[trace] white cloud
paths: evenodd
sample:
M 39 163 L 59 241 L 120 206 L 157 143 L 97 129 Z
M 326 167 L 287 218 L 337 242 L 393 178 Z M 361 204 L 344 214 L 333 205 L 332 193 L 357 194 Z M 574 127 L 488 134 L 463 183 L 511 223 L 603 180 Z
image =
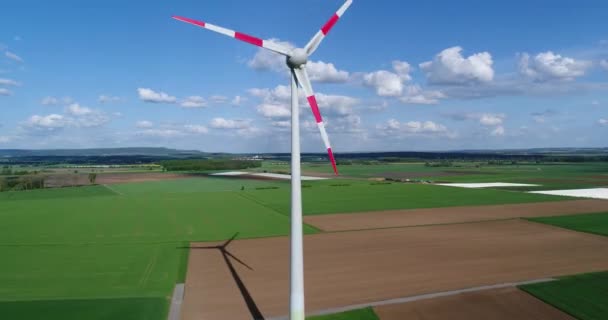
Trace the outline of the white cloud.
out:
M 184 128 L 187 132 L 194 134 L 204 134 L 208 133 L 208 129 L 206 126 L 200 125 L 185 125 Z
M 180 103 L 181 106 L 185 108 L 195 108 L 206 107 L 207 103 L 203 97 L 199 96 L 189 96 Z
M 76 116 L 84 116 L 92 114 L 94 112 L 91 109 L 83 106 L 81 106 L 77 103 L 73 103 L 66 107 L 66 113 Z
M 153 123 L 149 121 L 145 120 L 140 120 L 142 121 L 137 121 L 135 125 L 138 128 L 149 128 L 153 127 Z
M 282 128 L 290 128 L 291 126 L 291 121 L 286 120 L 284 121 L 273 121 L 271 124 L 272 126 Z
M 151 89 L 147 88 L 138 88 L 137 90 L 140 99 L 145 102 L 156 103 L 176 103 L 177 98 L 168 94 L 164 92 L 156 92 Z
M 365 74 L 363 77 L 364 84 L 369 87 L 374 88 L 376 92 L 379 96 L 386 97 L 396 97 L 401 96 L 403 91 L 403 87 L 402 78 L 398 74 L 388 71 L 384 70 L 380 70 L 371 73 Z
M 395 119 L 389 119 L 386 123 L 377 125 L 376 128 L 380 130 L 392 132 L 399 132 L 407 134 L 428 135 L 434 135 L 447 134 L 448 130 L 446 126 L 432 121 L 423 121 L 425 122 L 418 121 L 400 122 Z
M 608 126 L 608 119 L 599 119 L 598 122 L 599 124 L 604 126 Z
M 101 95 L 98 97 L 98 101 L 101 103 L 113 103 L 121 101 L 121 98 L 117 96 L 105 95 Z
M 491 135 L 494 136 L 504 136 L 505 134 L 505 130 L 503 126 L 498 126 L 493 130 L 491 131 Z
M 219 129 L 244 129 L 250 127 L 251 120 L 230 119 L 220 118 L 215 118 L 211 121 L 210 125 L 212 128 Z
M 12 138 L 8 136 L 0 136 L 0 144 L 3 143 L 8 143 L 12 141 Z
M 24 61 L 21 57 L 14 53 L 7 51 L 6 50 L 5 55 L 6 57 L 14 61 L 21 63 Z
M 398 99 L 403 103 L 410 104 L 430 105 L 439 103 L 439 99 L 442 99 L 446 97 L 441 91 L 435 90 L 429 90 L 425 91 L 418 85 L 411 85 L 405 87 L 405 92 L 403 96 Z
M 19 83 L 11 79 L 1 78 L 0 79 L 0 85 L 9 86 L 18 86 L 19 84 Z
M 218 104 L 222 104 L 227 102 L 229 98 L 221 95 L 214 95 L 209 98 L 211 102 Z
M 258 113 L 259 113 L 265 117 L 272 118 L 286 118 L 291 116 L 290 108 L 286 105 L 282 104 L 276 104 L 264 103 L 259 105 L 258 105 L 257 109 Z
M 404 61 L 402 61 L 396 60 L 392 62 L 393 69 L 396 73 L 398 75 L 405 81 L 410 81 L 411 79 L 410 73 L 412 70 L 410 64 Z
M 283 55 L 277 54 L 266 49 L 260 48 L 256 53 L 252 59 L 247 62 L 248 66 L 256 70 L 269 70 L 277 72 L 287 72 L 288 70 L 286 63 L 285 57 Z M 294 45 L 288 42 L 281 41 L 277 39 L 268 40 L 287 48 L 294 49 L 295 47 Z
M 311 81 L 326 83 L 343 83 L 349 80 L 349 74 L 347 71 L 339 70 L 335 67 L 333 63 L 326 63 L 322 61 L 318 61 L 316 62 L 312 61 L 306 64 L 306 69 L 309 75 Z
M 242 97 L 238 95 L 234 97 L 231 102 L 231 105 L 235 106 L 239 106 L 244 102 L 246 101 L 246 98 Z
M 40 103 L 43 105 L 55 105 L 59 104 L 59 99 L 56 98 L 51 96 L 47 96 L 42 99 Z
M 50 131 L 60 129 L 70 125 L 70 120 L 62 115 L 56 114 L 50 114 L 45 116 L 35 115 L 31 116 L 25 123 L 26 126 L 30 127 L 35 129 L 46 130 Z
M 606 59 L 600 61 L 600 66 L 607 71 L 608 71 L 608 60 L 604 60 Z
M 12 92 L 5 88 L 0 88 L 0 96 L 8 96 L 12 94 Z
M 422 63 L 419 65 L 421 69 L 425 74 L 429 82 L 435 84 L 461 84 L 474 82 L 481 83 L 491 82 L 494 77 L 493 62 L 491 54 L 487 52 L 482 52 L 474 54 L 466 58 L 461 53 L 462 47 L 456 46 L 444 50 L 435 56 L 434 60 Z
M 179 137 L 184 135 L 184 133 L 178 130 L 172 129 L 147 129 L 145 130 L 139 131 L 135 134 L 151 137 L 160 138 L 168 138 Z
M 479 121 L 481 125 L 488 126 L 495 126 L 503 124 L 503 123 L 505 116 L 504 114 L 492 114 L 484 113 L 486 114 L 481 114 L 479 117 Z
M 540 81 L 555 80 L 572 80 L 578 77 L 585 75 L 587 69 L 591 67 L 591 62 L 583 60 L 576 60 L 572 58 L 562 56 L 551 51 L 540 53 L 533 57 L 526 53 L 521 54 L 519 62 L 519 69 L 520 73 L 532 79 Z

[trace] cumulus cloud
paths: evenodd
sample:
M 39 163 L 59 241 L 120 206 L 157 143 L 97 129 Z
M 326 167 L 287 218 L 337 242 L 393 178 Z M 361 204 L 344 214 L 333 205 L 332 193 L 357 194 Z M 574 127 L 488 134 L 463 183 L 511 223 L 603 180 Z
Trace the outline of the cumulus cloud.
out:
M 585 75 L 586 71 L 590 68 L 592 64 L 590 61 L 580 60 L 576 60 L 572 58 L 562 56 L 551 51 L 540 53 L 533 57 L 526 53 L 521 54 L 519 61 L 519 72 L 525 76 L 538 81 L 559 80 L 572 80 L 578 77 Z
M 8 96 L 12 94 L 13 93 L 9 90 L 5 88 L 0 88 L 0 96 Z
M 210 126 L 215 129 L 242 129 L 250 127 L 251 120 L 231 119 L 220 118 L 222 117 L 218 118 L 215 118 L 211 120 Z
M 0 136 L 0 144 L 7 143 L 11 142 L 12 140 L 12 138 L 8 136 Z
M 228 102 L 228 97 L 227 97 L 220 95 L 214 95 L 209 98 L 211 102 L 212 102 L 216 104 L 222 104 Z
M 600 62 L 600 66 L 605 70 L 608 71 L 608 60 L 601 60 Z
M 1 78 L 0 79 L 0 85 L 9 86 L 18 86 L 19 84 L 19 83 L 11 79 Z
M 384 97 L 397 97 L 402 95 L 403 91 L 403 85 L 402 78 L 397 74 L 389 71 L 383 70 L 372 72 L 364 75 L 363 78 L 364 84 L 367 86 L 375 89 L 377 95 Z
M 145 102 L 154 103 L 167 103 L 172 104 L 177 102 L 177 98 L 166 93 L 161 91 L 157 92 L 151 89 L 147 88 L 138 88 L 137 90 L 140 99 Z
M 101 95 L 98 97 L 98 101 L 101 103 L 113 103 L 121 101 L 121 98 L 117 96 L 105 95 Z
M 479 116 L 479 123 L 485 126 L 495 126 L 503 124 L 503 123 L 505 116 L 504 114 L 492 114 L 484 113 Z
M 447 135 L 449 132 L 446 126 L 432 121 L 415 121 L 401 122 L 395 119 L 388 119 L 385 123 L 379 124 L 375 128 L 384 132 L 384 134 L 395 134 L 400 133 L 406 135 L 425 135 L 429 136 L 440 135 Z
M 89 108 L 82 106 L 81 107 L 78 103 L 74 103 L 69 105 L 66 109 L 66 113 L 76 116 L 84 116 L 89 115 L 93 113 L 93 110 Z
M 397 75 L 398 75 L 405 81 L 410 81 L 411 79 L 410 73 L 412 70 L 410 64 L 404 61 L 402 61 L 396 60 L 392 62 L 393 69 Z
M 153 127 L 153 123 L 149 121 L 145 120 L 140 120 L 142 121 L 137 121 L 135 125 L 138 128 L 143 128 L 141 129 L 147 128 L 151 128 Z
M 493 136 L 504 136 L 505 134 L 505 130 L 503 126 L 498 126 L 492 130 L 490 134 Z
M 65 127 L 71 124 L 71 121 L 62 115 L 58 114 L 50 114 L 44 116 L 38 115 L 34 115 L 29 118 L 25 123 L 26 126 L 34 129 L 41 130 L 52 131 L 60 129 Z
M 253 58 L 248 61 L 248 66 L 256 70 L 268 70 L 278 72 L 287 72 L 288 70 L 286 63 L 285 56 L 277 54 L 266 49 L 260 48 L 256 53 Z M 294 45 L 288 42 L 277 40 L 279 39 L 270 39 L 267 41 L 271 41 L 282 46 L 290 49 L 294 49 L 296 47 Z
M 209 131 L 207 127 L 202 125 L 194 125 L 190 124 L 188 125 L 184 125 L 184 129 L 188 132 L 194 134 L 205 134 Z
M 180 103 L 181 106 L 185 108 L 197 108 L 206 107 L 207 103 L 203 97 L 199 96 L 189 96 Z
M 418 85 L 411 85 L 405 87 L 405 91 L 403 96 L 398 99 L 403 103 L 408 104 L 430 105 L 434 104 L 438 104 L 440 99 L 447 97 L 441 91 L 435 90 L 424 90 Z
M 463 48 L 456 46 L 444 50 L 435 56 L 435 58 L 431 61 L 424 62 L 419 65 L 420 69 L 424 72 L 429 83 L 436 84 L 455 84 L 478 83 L 485 83 L 490 82 L 494 79 L 493 61 L 490 52 L 482 52 L 471 55 L 465 58 L 461 53 Z
M 604 118 L 600 119 L 599 118 L 598 123 L 603 126 L 608 126 L 608 119 L 602 119 Z
M 306 64 L 306 68 L 309 75 L 310 80 L 315 82 L 328 83 L 343 83 L 349 80 L 349 74 L 347 71 L 339 70 L 335 67 L 333 63 L 326 63 L 322 61 L 318 61 L 316 62 L 312 61 Z
M 51 96 L 47 96 L 42 99 L 40 103 L 43 105 L 56 105 L 60 103 L 59 99 Z
M 234 97 L 231 102 L 231 105 L 236 106 L 240 106 L 245 100 L 246 102 L 246 98 L 242 97 L 238 95 Z
M 24 61 L 21 57 L 14 53 L 9 51 L 5 51 L 5 56 L 10 59 L 14 61 L 19 63 L 23 63 Z
M 257 106 L 257 112 L 265 117 L 270 118 L 287 118 L 291 116 L 291 112 L 289 107 L 284 104 L 279 104 L 263 103 Z

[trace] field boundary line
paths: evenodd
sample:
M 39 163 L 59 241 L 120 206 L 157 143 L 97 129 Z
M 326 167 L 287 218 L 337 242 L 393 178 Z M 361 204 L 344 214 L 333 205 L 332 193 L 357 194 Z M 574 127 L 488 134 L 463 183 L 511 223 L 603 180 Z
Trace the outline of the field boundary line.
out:
M 549 282 L 559 280 L 555 278 L 543 278 L 518 282 L 503 283 L 499 284 L 481 286 L 461 289 L 431 293 L 384 300 L 366 303 L 350 305 L 346 306 L 321 310 L 306 315 L 308 316 L 316 316 L 333 314 L 348 311 L 370 307 L 375 307 L 395 304 L 399 304 L 442 297 L 474 292 L 520 286 L 523 285 Z M 268 320 L 284 320 L 289 318 L 286 316 L 268 318 Z
M 168 315 L 167 320 L 180 320 L 181 311 L 185 290 L 185 283 L 177 283 L 174 288 L 173 295 L 170 306 Z
M 102 186 L 103 186 L 114 193 L 121 196 L 122 196 L 126 195 L 114 189 L 108 185 L 106 184 L 102 184 Z

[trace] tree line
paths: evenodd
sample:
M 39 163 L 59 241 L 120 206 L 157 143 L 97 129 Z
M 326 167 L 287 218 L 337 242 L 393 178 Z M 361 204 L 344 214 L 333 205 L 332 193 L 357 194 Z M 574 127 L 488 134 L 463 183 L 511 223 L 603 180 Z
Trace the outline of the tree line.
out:
M 227 159 L 223 160 L 214 160 L 192 159 L 187 160 L 173 160 L 161 161 L 160 164 L 165 171 L 200 171 L 223 170 L 236 170 L 261 167 L 262 163 L 261 161 L 247 160 L 231 160 Z

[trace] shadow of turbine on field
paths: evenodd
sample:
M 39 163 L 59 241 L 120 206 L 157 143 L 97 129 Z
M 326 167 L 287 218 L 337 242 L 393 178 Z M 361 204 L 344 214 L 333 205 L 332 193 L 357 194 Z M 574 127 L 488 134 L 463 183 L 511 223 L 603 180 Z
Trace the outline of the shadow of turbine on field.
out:
M 219 250 L 231 274 L 241 293 L 251 315 L 254 320 L 264 320 L 264 317 L 255 302 L 253 298 L 238 274 L 230 258 L 244 266 L 250 270 L 254 269 L 228 251 L 227 248 L 230 243 L 235 240 L 239 233 L 237 232 L 228 240 L 224 243 L 216 246 L 194 247 L 190 246 L 185 248 L 193 249 L 214 250 Z

